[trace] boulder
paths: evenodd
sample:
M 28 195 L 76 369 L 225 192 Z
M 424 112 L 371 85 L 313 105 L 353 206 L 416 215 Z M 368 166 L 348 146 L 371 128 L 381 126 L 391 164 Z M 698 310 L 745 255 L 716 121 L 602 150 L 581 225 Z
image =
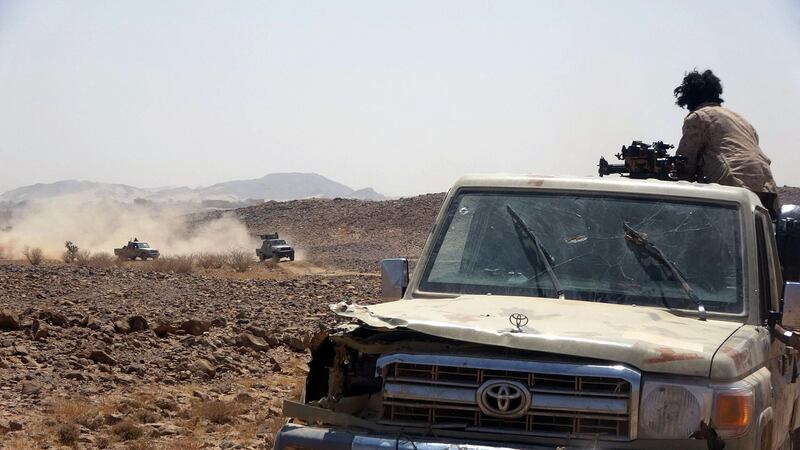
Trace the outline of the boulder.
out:
M 101 350 L 92 350 L 89 355 L 89 359 L 97 363 L 104 364 L 111 366 L 117 365 L 117 361 L 112 357 L 103 351 Z
M 130 332 L 144 331 L 149 329 L 148 323 L 144 317 L 139 315 L 135 315 L 128 318 L 128 328 Z
M 250 348 L 255 350 L 262 351 L 267 351 L 270 347 L 264 339 L 253 335 L 249 333 L 242 333 L 237 336 L 236 341 L 237 346 Z
M 20 329 L 20 324 L 18 316 L 9 311 L 4 310 L 0 310 L 0 330 L 8 331 Z
M 163 338 L 168 336 L 170 334 L 175 334 L 179 329 L 167 323 L 161 323 L 153 329 L 156 336 Z
M 205 332 L 209 331 L 211 327 L 211 322 L 195 319 L 190 319 L 185 321 L 180 325 L 180 329 L 184 331 L 185 333 L 196 336 L 202 335 Z
M 196 372 L 204 374 L 207 378 L 213 378 L 216 374 L 216 369 L 212 363 L 205 359 L 201 358 L 193 362 L 192 369 Z

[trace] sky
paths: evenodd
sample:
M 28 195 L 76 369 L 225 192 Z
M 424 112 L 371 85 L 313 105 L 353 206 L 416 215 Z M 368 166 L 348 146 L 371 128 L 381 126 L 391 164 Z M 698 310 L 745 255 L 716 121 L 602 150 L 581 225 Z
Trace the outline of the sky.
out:
M 685 111 L 675 106 L 672 92 L 688 70 L 712 68 L 723 81 L 725 105 L 747 118 L 758 131 L 778 184 L 800 186 L 796 152 L 800 151 L 800 1 L 794 0 L 757 2 L 680 0 L 660 1 L 224 1 L 170 0 L 90 1 L 0 0 L 0 191 L 34 183 L 76 179 L 129 184 L 140 187 L 208 185 L 234 179 L 256 178 L 272 172 L 316 172 L 357 189 L 369 186 L 393 196 L 445 191 L 463 173 L 506 172 L 552 175 L 595 175 L 599 156 L 610 157 L 631 140 L 678 142 Z

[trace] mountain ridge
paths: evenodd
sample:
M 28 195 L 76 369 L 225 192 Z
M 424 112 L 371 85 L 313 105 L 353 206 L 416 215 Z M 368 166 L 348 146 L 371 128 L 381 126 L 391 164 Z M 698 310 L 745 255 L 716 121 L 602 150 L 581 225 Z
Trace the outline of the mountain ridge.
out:
M 180 186 L 173 186 L 157 188 L 142 188 L 124 184 L 71 179 L 58 181 L 51 183 L 37 183 L 9 190 L 0 194 L 0 203 L 17 203 L 34 200 L 76 196 L 125 202 L 132 202 L 138 199 L 155 202 L 192 202 L 217 201 L 238 202 L 258 200 L 268 200 L 283 201 L 310 198 L 356 198 L 366 200 L 383 200 L 387 198 L 371 188 L 355 189 L 316 173 L 286 172 L 288 173 L 271 173 L 259 178 L 239 180 L 233 180 L 195 188 Z

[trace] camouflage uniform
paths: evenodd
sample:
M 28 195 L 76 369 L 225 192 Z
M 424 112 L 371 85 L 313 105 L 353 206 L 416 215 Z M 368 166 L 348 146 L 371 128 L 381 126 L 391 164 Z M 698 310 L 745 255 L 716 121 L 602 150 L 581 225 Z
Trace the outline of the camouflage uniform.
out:
M 757 133 L 750 123 L 734 112 L 715 103 L 704 103 L 686 116 L 683 126 L 683 135 L 676 153 L 688 157 L 687 174 L 688 179 L 747 188 L 759 195 L 765 207 L 772 213 L 777 212 L 777 188 L 770 169 L 770 160 L 759 147 Z

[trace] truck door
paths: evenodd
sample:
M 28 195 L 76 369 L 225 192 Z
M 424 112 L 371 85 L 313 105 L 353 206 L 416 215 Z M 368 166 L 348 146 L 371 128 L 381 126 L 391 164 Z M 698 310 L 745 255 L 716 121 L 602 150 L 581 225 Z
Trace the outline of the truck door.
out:
M 785 442 L 796 421 L 798 398 L 797 350 L 787 346 L 773 338 L 766 364 L 771 373 L 773 417 L 772 432 L 772 448 L 778 448 Z M 779 311 L 782 282 L 772 223 L 764 211 L 756 210 L 756 223 L 759 283 L 758 290 L 762 323 L 766 323 L 767 315 L 770 311 Z

